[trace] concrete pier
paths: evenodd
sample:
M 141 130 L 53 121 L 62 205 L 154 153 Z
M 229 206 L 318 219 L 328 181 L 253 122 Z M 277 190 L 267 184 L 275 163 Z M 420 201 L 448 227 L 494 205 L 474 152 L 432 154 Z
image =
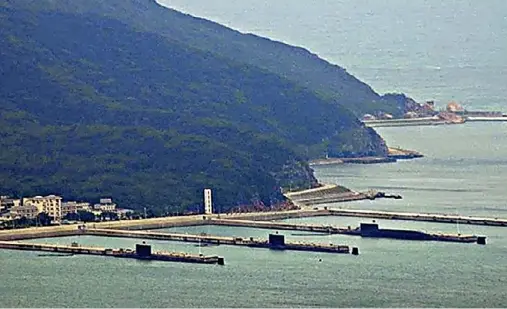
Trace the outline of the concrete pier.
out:
M 323 209 L 317 210 L 309 208 L 306 208 L 301 210 L 280 211 L 274 212 L 262 212 L 242 213 L 238 213 L 227 215 L 223 214 L 219 216 L 216 215 L 212 216 L 207 216 L 208 219 L 228 219 L 251 220 L 259 220 L 266 221 L 277 220 L 281 220 L 295 218 L 301 218 L 314 217 L 327 216 L 331 215 L 327 209 Z
M 274 248 L 269 240 L 264 239 L 223 236 L 218 236 L 201 234 L 201 235 L 188 234 L 166 233 L 147 231 L 130 231 L 122 230 L 100 229 L 86 229 L 81 232 L 85 235 L 90 235 L 106 237 L 136 238 L 141 239 L 150 239 L 170 241 L 188 242 L 204 244 L 225 245 L 243 246 L 247 247 L 262 248 L 290 250 L 319 252 L 338 253 L 350 253 L 350 247 L 345 245 L 320 244 L 293 242 L 285 242 L 283 248 Z
M 61 245 L 12 242 L 0 241 L 0 249 L 51 252 L 57 254 L 75 254 L 94 255 L 107 256 L 121 258 L 127 258 L 147 260 L 167 261 L 176 262 L 196 263 L 207 264 L 223 264 L 223 258 L 216 256 L 192 255 L 192 254 L 173 252 L 151 252 L 151 247 L 147 245 L 138 245 L 136 249 L 141 248 L 148 248 L 147 252 L 140 252 L 129 249 L 113 249 L 94 247 L 84 247 L 76 245 L 67 246 Z
M 507 219 L 495 218 L 489 218 L 443 214 L 418 213 L 398 212 L 379 211 L 369 210 L 358 210 L 336 209 L 328 210 L 329 215 L 359 217 L 392 220 L 398 220 L 421 221 L 429 222 L 450 223 L 455 223 L 475 225 L 500 226 L 507 226 Z
M 461 224 L 495 226 L 507 226 L 507 219 L 501 218 L 490 218 L 467 216 L 444 214 L 420 213 L 398 212 L 368 210 L 336 209 L 322 208 L 318 209 L 309 207 L 306 207 L 300 210 L 274 212 L 252 213 L 236 214 L 229 216 L 222 215 L 220 219 L 258 220 L 266 221 L 287 219 L 294 218 L 300 218 L 322 216 L 343 216 L 367 218 L 392 220 L 415 221 Z M 209 218 L 218 218 L 216 215 Z
M 210 224 L 217 225 L 230 226 L 245 227 L 265 229 L 280 230 L 286 230 L 299 231 L 312 232 L 326 234 L 336 234 L 359 235 L 359 229 L 357 228 L 353 229 L 348 227 L 335 227 L 328 225 L 302 224 L 298 224 L 279 222 L 248 220 L 219 219 L 218 219 L 214 219 L 210 221 Z
M 261 221 L 239 220 L 213 219 L 210 223 L 217 225 L 258 228 L 276 230 L 288 230 L 314 232 L 325 234 L 340 234 L 365 237 L 384 238 L 411 240 L 441 241 L 448 242 L 473 243 L 479 243 L 479 238 L 485 238 L 484 236 L 480 237 L 473 235 L 449 234 L 428 233 L 410 230 L 402 230 L 380 229 L 375 223 L 376 228 L 375 233 L 366 233 L 361 227 L 370 225 L 372 224 L 363 224 L 359 227 L 354 228 L 348 227 L 337 227 L 326 225 L 295 224 L 279 222 Z

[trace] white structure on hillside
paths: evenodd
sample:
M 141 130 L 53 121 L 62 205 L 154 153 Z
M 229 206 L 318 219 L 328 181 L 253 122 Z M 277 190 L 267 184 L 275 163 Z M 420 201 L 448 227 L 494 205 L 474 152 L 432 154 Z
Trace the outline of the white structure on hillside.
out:
M 31 209 L 26 206 L 35 206 L 39 213 L 44 212 L 51 217 L 53 217 L 55 221 L 60 221 L 62 216 L 62 197 L 54 195 L 44 196 L 39 196 L 28 198 L 23 198 L 22 202 L 22 206 L 27 207 L 25 210 L 31 211 Z
M 204 189 L 204 213 L 207 214 L 211 214 L 213 213 L 212 204 L 212 200 L 211 189 Z

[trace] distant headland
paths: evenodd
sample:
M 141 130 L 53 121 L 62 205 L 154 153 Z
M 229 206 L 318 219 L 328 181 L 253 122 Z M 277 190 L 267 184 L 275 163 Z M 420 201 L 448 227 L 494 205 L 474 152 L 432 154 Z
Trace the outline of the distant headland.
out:
M 365 114 L 362 120 L 364 124 L 370 127 L 381 127 L 435 125 L 460 124 L 471 121 L 507 121 L 507 115 L 499 111 L 471 111 L 466 109 L 458 103 L 454 102 L 448 103 L 445 109 L 436 109 L 434 101 L 429 101 L 422 103 L 418 103 L 411 99 L 406 98 L 404 106 L 405 112 L 402 117 L 397 117 L 391 114 L 383 112 L 378 112 L 374 115 L 370 114 Z

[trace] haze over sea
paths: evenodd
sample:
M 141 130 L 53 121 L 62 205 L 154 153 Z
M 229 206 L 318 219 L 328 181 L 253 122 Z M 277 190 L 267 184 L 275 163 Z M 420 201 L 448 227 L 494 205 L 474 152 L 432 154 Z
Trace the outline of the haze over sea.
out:
M 0 307 L 323 307 L 393 306 L 398 307 L 505 307 L 507 303 L 507 228 L 377 220 L 384 227 L 481 234 L 488 236 L 488 245 L 406 241 L 339 236 L 295 236 L 285 232 L 289 239 L 346 244 L 360 248 L 360 256 L 299 252 L 278 252 L 222 246 L 200 248 L 204 254 L 220 254 L 226 257 L 226 267 L 173 263 L 146 262 L 87 256 L 49 258 L 28 252 L 0 251 Z M 252 32 L 305 47 L 334 63 L 341 65 L 381 93 L 392 91 L 404 92 L 418 100 L 434 99 L 440 104 L 455 99 L 475 109 L 506 110 L 503 88 L 507 81 L 507 1 L 366 1 L 285 1 L 222 0 L 206 1 L 164 0 L 165 5 L 199 16 L 209 18 L 246 32 Z M 507 159 L 507 123 L 470 123 L 463 125 L 436 127 L 389 128 L 377 129 L 390 145 L 417 150 L 425 154 L 425 158 L 382 165 L 347 165 L 318 168 L 315 173 L 322 182 L 342 184 L 358 190 L 373 188 L 402 195 L 404 200 L 382 200 L 327 205 L 333 207 L 454 213 L 507 218 L 505 194 Z M 103 245 L 111 247 L 131 247 L 138 241 L 129 239 L 71 237 L 36 241 Z M 240 228 L 214 227 L 189 227 L 172 230 L 229 235 L 266 237 L 270 231 Z M 367 219 L 330 217 L 291 220 L 353 226 Z M 189 244 L 153 242 L 156 249 L 198 252 L 199 248 Z
M 507 101 L 504 89 L 507 79 L 507 1 L 501 0 L 478 1 L 472 0 L 423 0 L 419 1 L 393 0 L 380 1 L 372 0 L 321 0 L 317 1 L 285 0 L 218 0 L 208 1 L 186 0 L 157 0 L 161 4 L 197 16 L 213 20 L 243 32 L 250 32 L 294 45 L 305 47 L 326 60 L 344 67 L 349 72 L 370 85 L 379 93 L 394 92 L 403 92 L 419 101 L 433 99 L 438 103 L 446 104 L 450 100 L 456 100 L 471 108 L 484 109 L 503 109 Z

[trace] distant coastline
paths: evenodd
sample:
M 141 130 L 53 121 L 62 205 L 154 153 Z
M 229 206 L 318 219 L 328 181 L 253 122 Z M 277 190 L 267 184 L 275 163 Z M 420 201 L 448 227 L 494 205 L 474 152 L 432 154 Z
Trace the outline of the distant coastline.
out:
M 411 159 L 420 158 L 424 156 L 424 155 L 416 151 L 403 149 L 394 147 L 389 147 L 387 157 L 369 157 L 347 158 L 326 158 L 311 160 L 309 163 L 310 166 L 317 166 L 334 165 L 351 163 L 356 164 L 365 164 L 388 163 L 392 163 L 398 160 L 403 159 Z
M 410 126 L 438 125 L 457 124 L 462 124 L 469 121 L 507 121 L 507 115 L 499 111 L 488 111 L 484 110 L 474 111 L 467 110 L 462 106 L 455 102 L 450 102 L 445 109 L 436 110 L 434 101 L 428 101 L 424 103 L 419 103 L 407 98 L 404 103 L 406 112 L 402 118 L 396 117 L 392 115 L 381 112 L 377 112 L 375 115 L 365 114 L 362 120 L 363 124 L 369 127 L 387 127 Z
M 379 127 L 396 127 L 413 126 L 446 125 L 463 124 L 467 122 L 475 122 L 479 121 L 486 122 L 490 122 L 507 121 L 507 116 L 499 116 L 495 117 L 485 116 L 468 116 L 463 118 L 463 121 L 452 121 L 435 117 L 426 117 L 406 119 L 400 119 L 364 120 L 363 122 L 366 126 L 374 128 Z

